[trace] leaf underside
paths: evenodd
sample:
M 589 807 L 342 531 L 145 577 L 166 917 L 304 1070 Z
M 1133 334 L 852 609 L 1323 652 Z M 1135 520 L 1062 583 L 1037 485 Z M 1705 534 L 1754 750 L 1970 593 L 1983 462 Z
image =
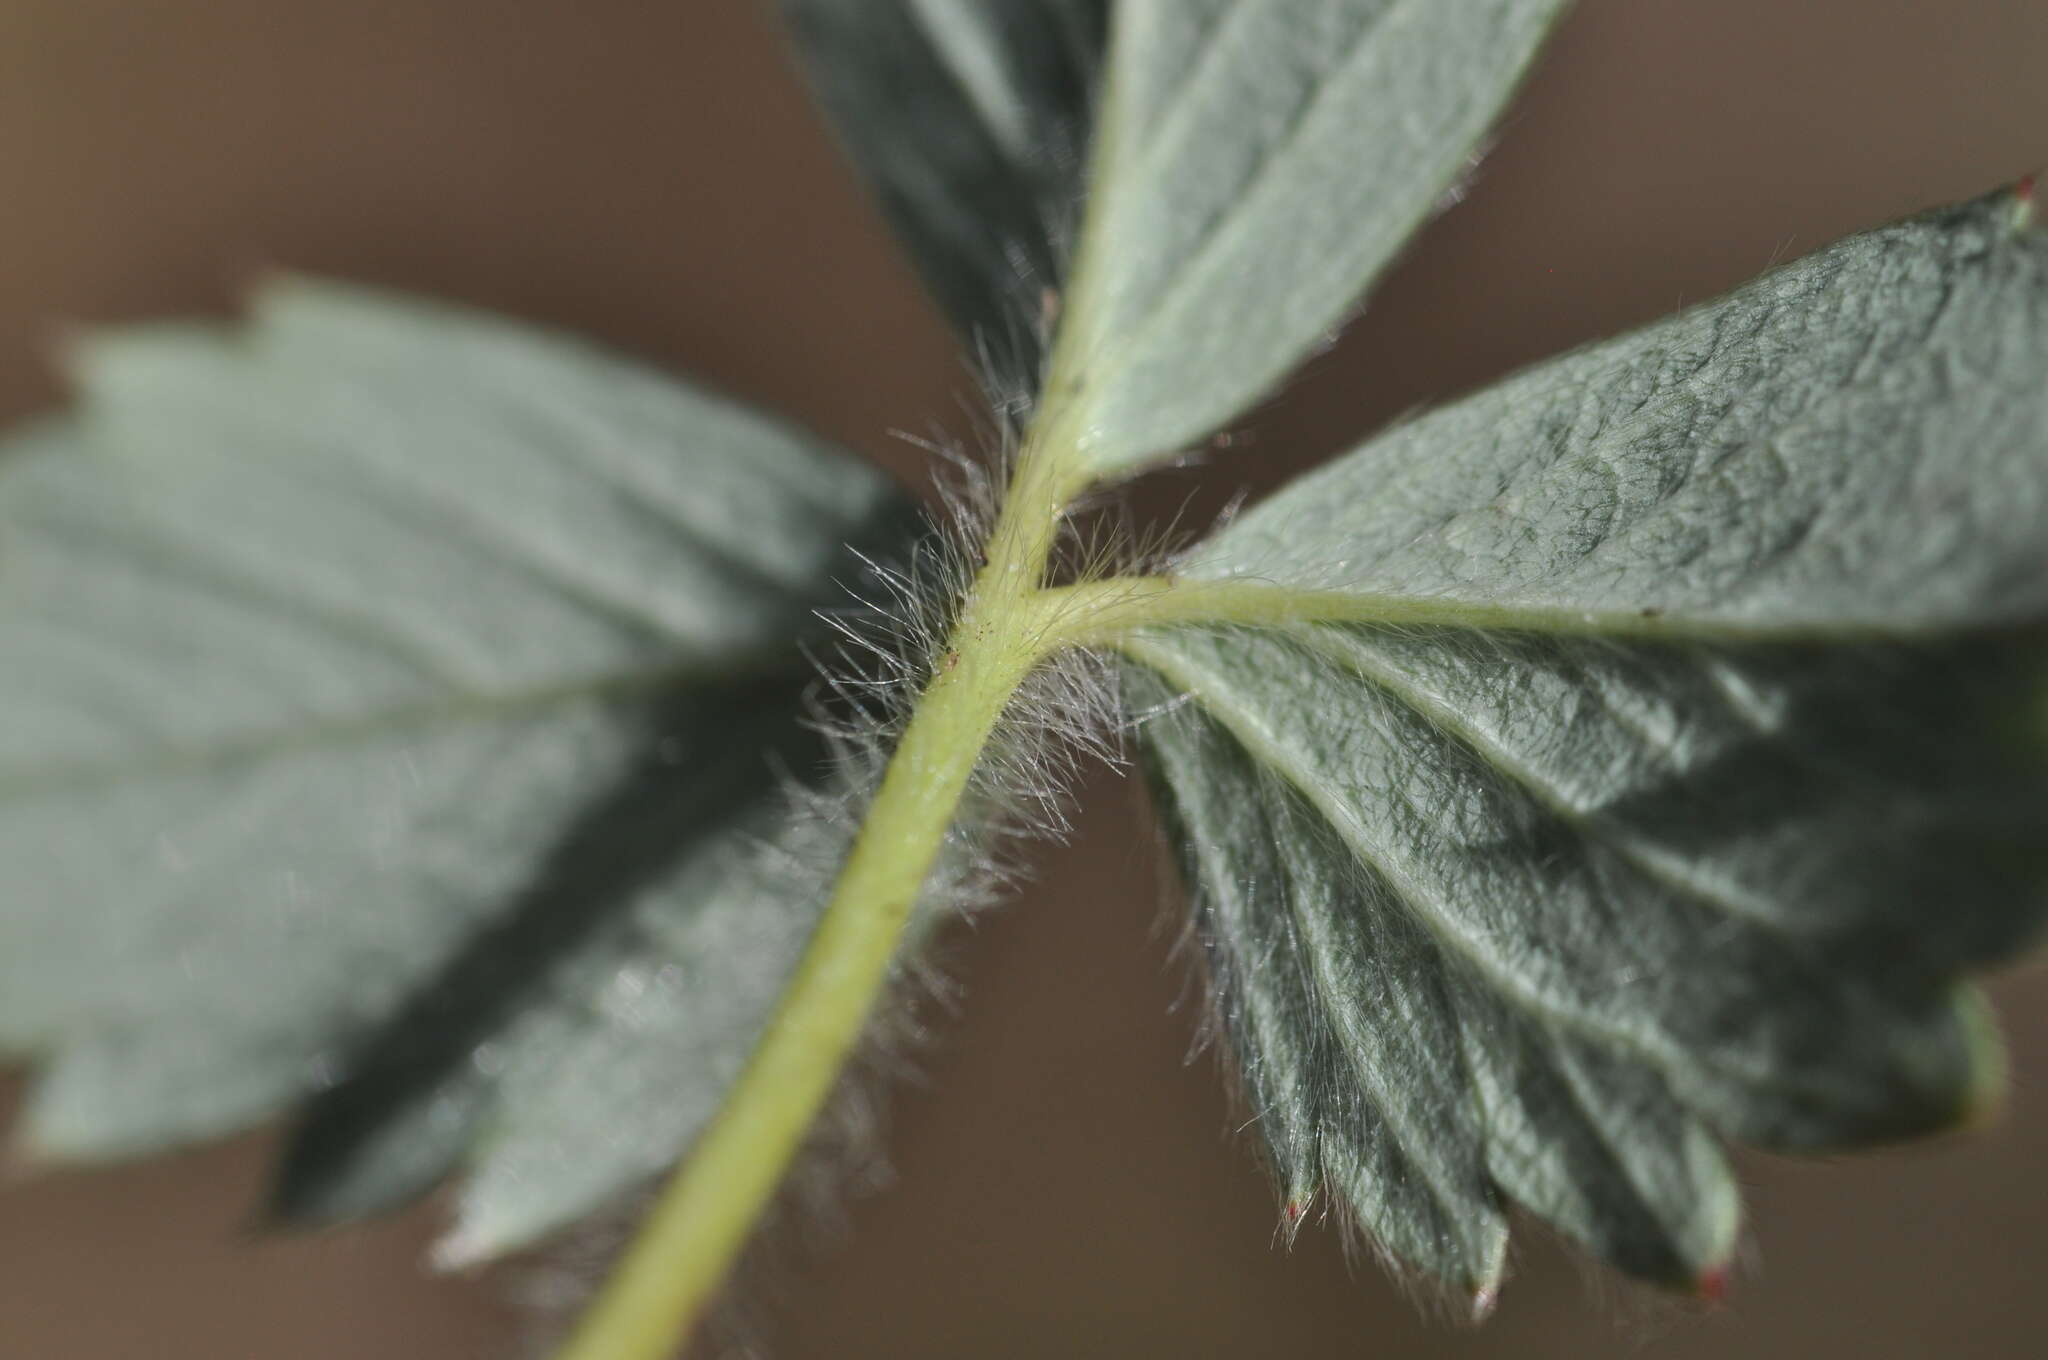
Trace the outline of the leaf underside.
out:
M 318 1221 L 390 1207 L 464 1163 L 469 1171 L 446 1257 L 464 1261 L 516 1246 L 599 1205 L 673 1160 L 741 1063 L 810 926 L 837 832 L 814 820 L 789 827 L 781 778 L 821 779 L 824 740 L 801 722 L 811 671 L 799 649 L 816 608 L 844 604 L 848 539 L 879 549 L 907 532 L 910 511 L 872 470 L 726 403 L 577 344 L 477 315 L 296 282 L 265 293 L 247 330 L 170 326 L 117 332 L 83 347 L 78 413 L 19 438 L 0 458 L 0 866 L 11 892 L 0 922 L 0 1048 L 46 1061 L 20 1133 L 33 1156 L 127 1156 L 235 1129 L 308 1099 L 276 1187 L 276 1213 Z
M 1960 975 L 2009 956 L 2038 934 L 2048 889 L 2048 245 L 2003 196 L 1850 239 L 1704 308 L 1546 365 L 1383 436 L 1255 508 L 1176 568 L 1190 577 L 1266 586 L 1293 611 L 1270 625 L 1148 630 L 1125 647 L 1133 702 L 1158 706 L 1140 741 L 1181 855 L 1229 1046 L 1289 1203 L 1336 1203 L 1402 1266 L 1486 1305 L 1501 1275 L 1509 1206 L 1517 1204 L 1627 1272 L 1695 1286 L 1726 1266 L 1739 1214 L 1719 1139 L 1806 1152 L 1916 1135 L 1968 1118 L 1999 1084 L 1996 1036 Z
M 1028 0 L 995 4 L 976 0 L 782 0 L 789 28 L 820 102 L 935 298 L 990 375 L 999 394 L 1028 400 L 1036 391 L 1046 327 L 1044 300 L 1061 289 L 1082 193 L 1085 158 L 1110 11 L 1108 0 Z
M 1123 0 L 1116 8 L 1079 271 L 1063 310 L 1060 371 L 1075 390 L 1048 395 L 1071 404 L 1074 434 L 1090 468 L 1105 477 L 1122 476 L 1197 443 L 1264 398 L 1330 335 L 1459 180 L 1565 5 L 1562 0 L 1304 0 L 1279 6 L 1257 0 Z

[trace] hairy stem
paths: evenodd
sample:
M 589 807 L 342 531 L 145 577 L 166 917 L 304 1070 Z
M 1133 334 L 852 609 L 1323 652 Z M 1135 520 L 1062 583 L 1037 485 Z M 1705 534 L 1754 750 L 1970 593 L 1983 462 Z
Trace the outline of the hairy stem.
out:
M 894 753 L 818 926 L 750 1060 L 689 1156 L 667 1186 L 558 1360 L 662 1360 L 692 1331 L 783 1176 L 868 1021 L 919 895 L 983 749 L 1017 686 L 1063 639 L 1055 623 L 1071 619 L 1072 611 L 1042 609 L 1044 571 L 1062 510 L 1079 482 L 1042 443 L 1026 448 L 988 545 L 987 557 Z

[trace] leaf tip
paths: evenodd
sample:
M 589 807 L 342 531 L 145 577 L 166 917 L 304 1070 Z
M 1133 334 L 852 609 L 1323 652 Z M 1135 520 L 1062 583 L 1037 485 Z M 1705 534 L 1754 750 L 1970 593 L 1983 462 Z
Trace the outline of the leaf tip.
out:
M 1718 1306 L 1727 1303 L 1732 1280 L 1732 1269 L 1730 1263 L 1725 1260 L 1704 1268 L 1693 1279 L 1691 1291 L 1696 1299 L 1706 1304 Z
M 1282 1206 L 1281 1234 L 1284 1241 L 1291 1245 L 1306 1222 L 1314 1206 L 1317 1192 L 1314 1185 L 1289 1190 Z
M 1281 1207 L 1281 1212 L 1275 1235 L 1276 1244 L 1287 1250 L 1292 1250 L 1317 1208 L 1314 1190 L 1288 1194 Z
M 33 1106 L 18 1121 L 15 1129 L 0 1147 L 0 1186 L 15 1184 L 61 1169 L 98 1166 L 133 1155 L 137 1150 L 94 1138 L 92 1131 L 47 1118 L 37 1118 Z
M 1973 985 L 1959 988 L 1954 1005 L 1963 1034 L 1966 1056 L 1966 1077 L 1961 1088 L 1954 1122 L 1958 1128 L 1979 1128 L 1995 1122 L 2004 1111 L 2008 1068 L 2004 1044 L 1993 1006 L 1981 990 Z
M 499 1246 L 489 1235 L 477 1230 L 473 1224 L 459 1224 L 433 1243 L 428 1253 L 428 1262 L 435 1271 L 446 1273 L 459 1273 L 481 1267 L 498 1254 Z
M 277 295 L 292 292 L 300 283 L 302 275 L 272 260 L 260 259 L 240 271 L 236 284 L 236 298 L 242 315 L 256 315 L 268 307 Z
M 1482 1258 L 1472 1263 L 1476 1268 L 1474 1275 L 1466 1280 L 1467 1320 L 1472 1325 L 1482 1324 L 1492 1316 L 1499 1303 L 1502 1289 L 1508 1275 L 1508 1234 L 1506 1222 L 1501 1220 L 1494 1223 L 1483 1238 Z
M 89 362 L 89 357 L 99 339 L 99 329 L 86 321 L 70 317 L 60 317 L 44 327 L 37 346 L 38 356 L 62 381 L 68 391 L 76 392 L 82 385 L 82 375 Z
M 2015 232 L 2027 231 L 2035 227 L 2038 221 L 2037 187 L 2038 175 L 2030 174 L 2021 178 L 2013 187 L 2011 225 Z
M 78 1120 L 68 1117 L 61 1104 L 52 1096 L 52 1076 L 47 1068 L 39 1078 L 0 1148 L 0 1184 L 17 1182 L 60 1167 L 106 1160 L 114 1151 L 96 1144 L 89 1129 Z
M 318 1229 L 399 1207 L 409 1196 L 381 1200 L 351 1196 L 352 1187 L 343 1174 L 307 1170 L 294 1154 L 297 1148 L 289 1148 L 276 1165 L 257 1213 L 259 1222 L 267 1229 Z
M 487 1186 L 473 1168 L 470 1178 L 459 1188 L 451 1224 L 427 1250 L 429 1268 L 442 1273 L 462 1273 L 486 1266 L 502 1257 L 533 1245 L 566 1222 L 562 1217 L 552 1217 L 530 1205 L 508 1205 L 502 1197 L 505 1185 Z

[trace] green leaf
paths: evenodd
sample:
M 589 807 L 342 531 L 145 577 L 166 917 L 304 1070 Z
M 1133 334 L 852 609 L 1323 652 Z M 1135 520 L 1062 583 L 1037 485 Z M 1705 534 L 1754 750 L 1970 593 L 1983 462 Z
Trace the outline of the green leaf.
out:
M 1485 1303 L 1499 1281 L 1508 1207 L 1517 1203 L 1630 1273 L 1709 1284 L 1732 1250 L 1737 1198 L 1715 1140 L 1811 1151 L 1921 1134 L 1981 1110 L 1999 1084 L 1995 1035 L 1961 975 L 2008 956 L 2038 934 L 2048 898 L 2048 247 L 2002 196 L 1857 237 L 1646 331 L 1555 361 L 1390 433 L 1251 510 L 1175 570 L 1235 603 L 1226 622 L 1142 632 L 1127 646 L 1134 699 L 1161 705 L 1141 743 L 1180 843 L 1231 1046 L 1289 1201 L 1326 1197 L 1350 1208 L 1390 1256 Z
M 807 932 L 819 895 L 791 887 L 829 869 L 829 823 L 788 824 L 777 773 L 819 780 L 825 740 L 800 722 L 811 672 L 799 650 L 814 609 L 839 601 L 845 540 L 893 541 L 908 512 L 877 474 L 788 430 L 620 359 L 478 315 L 297 282 L 266 293 L 249 328 L 170 326 L 117 332 L 82 348 L 79 413 L 22 437 L 0 466 L 0 743 L 0 1046 L 48 1060 L 24 1119 L 30 1148 L 61 1158 L 128 1155 L 228 1131 L 313 1096 L 277 1188 L 280 1213 L 321 1219 L 386 1207 L 469 1162 L 451 1256 L 466 1260 L 526 1241 L 659 1169 L 687 1142 L 744 1056 Z
M 1254 0 L 1124 0 L 1118 5 L 1077 278 L 1062 323 L 1058 371 L 1072 389 L 1050 395 L 1072 405 L 1073 435 L 1089 468 L 1114 477 L 1187 447 L 1249 409 L 1328 336 L 1454 184 L 1564 5 L 1562 0 L 1316 0 L 1277 6 Z
M 784 12 L 821 102 L 941 306 L 1000 385 L 1025 398 L 1036 392 L 1041 358 L 1044 295 L 1062 287 L 1068 237 L 1078 211 L 1083 165 L 1108 18 L 1106 0 L 783 0 Z

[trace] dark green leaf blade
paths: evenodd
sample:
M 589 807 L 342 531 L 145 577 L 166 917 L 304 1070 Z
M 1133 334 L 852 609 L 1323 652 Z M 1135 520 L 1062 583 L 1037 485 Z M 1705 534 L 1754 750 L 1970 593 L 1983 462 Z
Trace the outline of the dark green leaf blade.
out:
M 1045 321 L 1042 298 L 1058 295 L 1078 206 L 1110 5 L 1102 0 L 783 0 L 784 11 L 821 103 L 942 308 L 1004 391 L 1027 399 L 1037 391 Z
M 2048 916 L 2048 242 L 2003 195 L 1855 238 L 1661 325 L 1553 362 L 1384 436 L 1251 510 L 1176 569 L 1265 591 L 1272 621 L 1147 631 L 1125 647 L 1139 695 L 1163 707 L 1140 731 L 1164 809 L 1192 835 L 1183 860 L 1233 1046 L 1290 1195 L 1336 1195 L 1406 1264 L 1484 1299 L 1495 1284 L 1482 1252 L 1353 1188 L 1380 1140 L 1433 1165 L 1429 1182 L 1481 1186 L 1466 1235 L 1516 1202 L 1632 1274 L 1695 1284 L 1726 1268 L 1737 1203 L 1711 1134 L 1788 1150 L 1825 1149 L 1922 1134 L 1982 1110 L 2000 1081 L 1996 1041 L 1981 1003 L 1960 979 L 2025 947 Z M 1354 941 L 1335 986 L 1269 960 L 1325 935 Z M 1324 1051 L 1349 1030 L 1360 1035 L 1348 1065 L 1395 1072 L 1364 1083 Z M 1416 1076 L 1416 1035 L 1442 1070 Z
M 296 282 L 268 292 L 246 331 L 176 326 L 118 333 L 83 350 L 80 414 L 29 437 L 0 467 L 0 852 L 14 899 L 0 916 L 0 1046 L 50 1060 L 25 1116 L 25 1140 L 44 1155 L 121 1156 L 234 1129 L 318 1092 L 279 1191 L 284 1210 L 324 1218 L 387 1207 L 467 1159 L 476 1171 L 456 1232 L 469 1258 L 527 1241 L 657 1170 L 685 1144 L 751 1042 L 816 908 L 778 778 L 817 779 L 824 742 L 801 724 L 812 611 L 842 601 L 846 540 L 894 542 L 912 517 L 874 471 L 721 400 L 564 339 L 451 309 Z M 529 1069 L 567 1052 L 581 1065 L 536 1082 Z

